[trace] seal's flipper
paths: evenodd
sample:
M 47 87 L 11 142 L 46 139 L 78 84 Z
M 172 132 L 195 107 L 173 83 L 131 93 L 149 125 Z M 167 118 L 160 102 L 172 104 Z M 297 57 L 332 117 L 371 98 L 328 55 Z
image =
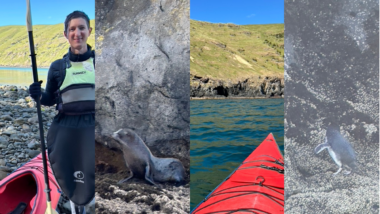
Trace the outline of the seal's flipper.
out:
M 157 185 L 153 180 L 150 173 L 150 167 L 148 163 L 145 170 L 145 179 L 154 185 L 157 186 Z
M 314 151 L 315 153 L 316 154 L 317 154 L 324 150 L 325 149 L 331 148 L 330 147 L 326 142 L 321 144 L 320 144 L 316 147 Z
M 333 176 L 336 176 L 342 169 L 342 167 L 340 167 L 337 172 L 333 173 Z
M 131 175 L 130 176 L 126 178 L 119 181 L 118 184 L 124 183 L 125 182 L 131 178 L 133 177 L 133 173 L 130 169 Z
M 346 170 L 343 172 L 345 175 L 348 175 L 352 172 L 347 170 Z

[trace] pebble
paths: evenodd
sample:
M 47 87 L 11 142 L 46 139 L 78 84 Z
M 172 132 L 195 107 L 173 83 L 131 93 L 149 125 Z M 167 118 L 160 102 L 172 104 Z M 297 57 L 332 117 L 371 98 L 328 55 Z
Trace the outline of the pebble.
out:
M 28 153 L 29 158 L 33 158 L 37 156 L 40 152 L 39 150 L 29 150 Z
M 39 147 L 39 143 L 35 142 L 37 141 L 33 139 L 30 143 L 27 144 L 29 145 L 27 145 L 29 149 L 35 149 Z
M 4 159 L 0 159 L 0 166 L 5 166 L 6 163 Z
M 0 118 L 1 120 L 8 121 L 12 121 L 12 117 L 9 115 L 2 115 Z

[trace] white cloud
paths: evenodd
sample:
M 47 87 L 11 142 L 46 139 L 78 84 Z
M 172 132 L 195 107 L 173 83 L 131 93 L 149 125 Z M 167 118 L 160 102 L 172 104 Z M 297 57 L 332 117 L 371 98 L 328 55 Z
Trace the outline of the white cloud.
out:
M 255 14 L 251 14 L 247 16 L 247 18 L 251 18 L 255 16 Z

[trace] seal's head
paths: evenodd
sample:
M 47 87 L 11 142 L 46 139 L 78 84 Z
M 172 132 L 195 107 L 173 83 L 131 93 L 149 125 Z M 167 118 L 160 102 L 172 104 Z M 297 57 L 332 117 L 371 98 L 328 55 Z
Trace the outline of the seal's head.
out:
M 125 142 L 132 142 L 135 138 L 135 132 L 129 129 L 121 129 L 113 133 L 112 137 L 116 140 L 123 144 L 125 144 Z
M 170 179 L 169 180 L 173 182 L 180 183 L 184 182 L 185 176 L 185 170 L 182 164 L 179 160 L 175 159 L 168 165 L 168 170 L 170 175 Z

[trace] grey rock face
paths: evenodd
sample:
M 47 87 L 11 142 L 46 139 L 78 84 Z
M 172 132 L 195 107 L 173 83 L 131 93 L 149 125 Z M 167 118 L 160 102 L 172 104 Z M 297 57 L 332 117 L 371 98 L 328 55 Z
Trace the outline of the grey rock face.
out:
M 379 213 L 379 78 L 379 2 L 372 0 L 367 1 L 351 0 L 345 2 L 328 0 L 318 1 L 291 1 L 285 0 L 285 7 L 285 103 L 285 155 L 286 169 L 285 184 L 286 196 L 285 213 Z M 337 167 L 327 152 L 322 152 L 317 155 L 314 154 L 314 148 L 323 143 L 328 125 L 334 125 L 341 136 L 350 143 L 355 153 L 358 167 L 362 173 L 352 173 L 348 175 L 340 173 L 333 177 L 331 174 L 337 171 Z M 347 148 L 343 154 L 352 154 L 351 150 Z M 351 155 L 346 162 L 352 161 Z
M 96 141 L 112 147 L 111 134 L 118 129 L 127 127 L 135 130 L 143 139 L 154 153 L 169 156 L 175 156 L 189 163 L 189 124 L 190 120 L 189 93 L 189 1 L 177 1 L 173 0 L 157 1 L 106 1 L 96 0 L 96 36 L 97 40 L 96 75 Z

